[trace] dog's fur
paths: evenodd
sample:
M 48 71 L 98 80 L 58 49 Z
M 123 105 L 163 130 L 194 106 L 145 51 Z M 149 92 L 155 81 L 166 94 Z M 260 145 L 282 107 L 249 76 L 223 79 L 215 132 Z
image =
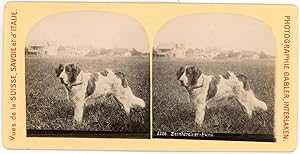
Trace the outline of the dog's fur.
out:
M 184 86 L 189 94 L 190 101 L 194 104 L 196 108 L 195 119 L 196 124 L 201 127 L 203 123 L 204 119 L 205 113 L 206 108 L 217 107 L 225 103 L 230 99 L 234 99 L 238 101 L 244 108 L 250 119 L 253 113 L 252 112 L 260 109 L 266 111 L 268 106 L 264 102 L 257 99 L 254 94 L 250 87 L 249 83 L 246 76 L 242 75 L 236 75 L 232 72 L 228 72 L 224 75 L 215 76 L 207 75 L 203 74 L 199 69 L 193 66 L 188 66 L 186 67 L 180 67 L 177 72 L 177 78 L 180 82 L 181 86 Z
M 82 71 L 78 65 L 74 64 L 60 64 L 56 70 L 56 76 L 59 77 L 61 82 L 64 86 L 68 94 L 67 98 L 74 104 L 74 122 L 81 123 L 83 116 L 84 105 L 86 107 L 86 100 L 92 98 L 98 98 L 102 96 L 112 95 L 122 106 L 128 116 L 130 113 L 130 109 L 135 107 L 139 107 L 144 108 L 146 103 L 141 99 L 135 96 L 132 92 L 129 86 L 124 74 L 120 72 L 114 72 L 109 69 L 107 69 L 100 73 L 86 73 Z

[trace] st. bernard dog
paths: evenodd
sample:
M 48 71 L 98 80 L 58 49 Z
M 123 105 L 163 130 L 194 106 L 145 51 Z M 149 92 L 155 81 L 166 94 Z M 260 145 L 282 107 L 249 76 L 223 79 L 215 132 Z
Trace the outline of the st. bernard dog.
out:
M 114 72 L 108 68 L 102 72 L 98 73 L 99 72 L 93 73 L 86 73 L 82 71 L 78 65 L 74 64 L 60 64 L 56 70 L 56 76 L 60 78 L 60 82 L 64 85 L 68 95 L 68 99 L 73 103 L 74 107 L 74 122 L 81 123 L 83 116 L 84 105 L 86 107 L 86 100 L 92 98 L 98 98 L 102 96 L 110 95 L 122 105 L 127 115 L 129 115 L 131 107 L 132 108 L 138 107 L 145 108 L 145 103 L 142 99 L 135 96 L 132 92 L 129 86 L 124 74 L 120 72 Z
M 249 83 L 246 76 L 242 75 L 236 75 L 232 72 L 228 72 L 223 75 L 214 76 L 208 75 L 203 74 L 199 69 L 192 66 L 188 66 L 186 67 L 180 67 L 176 74 L 177 74 L 177 78 L 180 82 L 181 86 L 184 86 L 189 94 L 190 102 L 194 104 L 196 108 L 195 119 L 196 124 L 201 127 L 203 123 L 204 119 L 205 113 L 206 108 L 217 107 L 227 102 L 231 99 L 237 100 L 244 108 L 250 119 L 253 111 L 262 110 L 267 111 L 267 106 L 264 102 L 257 99 L 254 94 L 250 87 Z

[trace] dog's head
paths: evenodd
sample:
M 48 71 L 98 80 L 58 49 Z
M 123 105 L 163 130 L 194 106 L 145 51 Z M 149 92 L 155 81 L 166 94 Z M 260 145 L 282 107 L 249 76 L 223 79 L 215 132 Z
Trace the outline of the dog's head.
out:
M 177 78 L 180 82 L 181 86 L 190 87 L 196 85 L 199 77 L 200 77 L 202 73 L 199 69 L 194 67 L 195 66 L 183 67 L 181 66 L 178 70 L 176 74 L 177 74 Z
M 81 71 L 80 67 L 78 65 L 74 64 L 61 64 L 56 68 L 55 72 L 56 70 L 56 76 L 60 78 L 61 82 L 61 83 L 66 84 L 70 84 L 75 82 L 77 78 L 77 77 Z

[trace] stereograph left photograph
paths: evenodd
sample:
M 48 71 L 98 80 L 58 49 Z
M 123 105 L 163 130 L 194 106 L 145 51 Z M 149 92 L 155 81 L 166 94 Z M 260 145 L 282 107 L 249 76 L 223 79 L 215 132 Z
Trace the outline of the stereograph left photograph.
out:
M 27 137 L 66 137 L 133 138 L 150 138 L 150 111 L 149 107 L 150 93 L 150 66 L 149 47 L 147 35 L 142 25 L 132 18 L 125 15 L 103 12 L 71 12 L 52 15 L 44 18 L 33 26 L 27 37 L 25 49 L 25 59 L 26 115 Z

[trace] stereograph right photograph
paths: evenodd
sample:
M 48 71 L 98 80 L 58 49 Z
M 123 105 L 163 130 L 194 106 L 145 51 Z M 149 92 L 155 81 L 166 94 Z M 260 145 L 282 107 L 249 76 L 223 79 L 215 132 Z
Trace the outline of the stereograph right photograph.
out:
M 223 13 L 209 13 L 207 14 L 194 14 L 176 17 L 165 24 L 157 33 L 154 41 L 153 50 L 152 84 L 153 90 L 153 99 L 152 103 L 153 117 L 153 138 L 164 138 L 187 139 L 255 141 L 272 142 L 276 141 L 274 133 L 274 111 L 275 103 L 274 99 L 276 46 L 272 30 L 268 25 L 261 21 L 251 17 L 239 15 Z

